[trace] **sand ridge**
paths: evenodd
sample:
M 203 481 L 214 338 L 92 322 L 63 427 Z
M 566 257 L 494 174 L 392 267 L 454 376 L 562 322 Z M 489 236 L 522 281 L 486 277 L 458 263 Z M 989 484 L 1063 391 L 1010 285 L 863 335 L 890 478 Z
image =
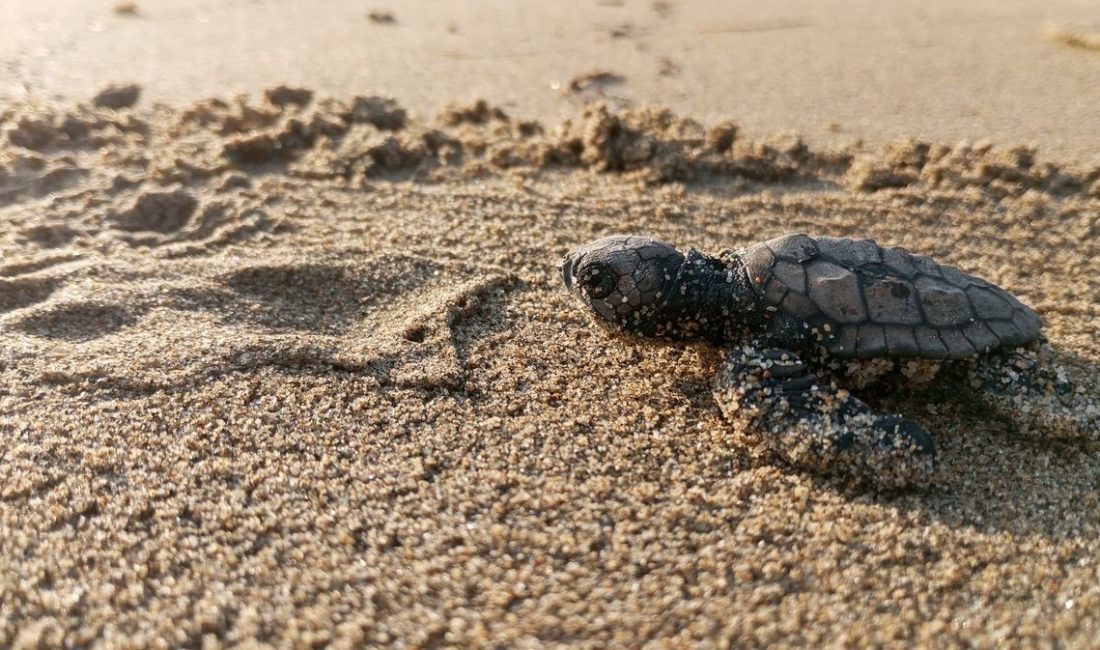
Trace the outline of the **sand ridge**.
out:
M 1068 643 L 1087 647 L 1100 636 L 1100 449 L 1095 441 L 1026 440 L 953 394 L 879 396 L 879 402 L 927 423 L 943 450 L 935 489 L 888 495 L 787 469 L 725 427 L 709 393 L 721 352 L 702 346 L 641 345 L 610 339 L 570 303 L 555 274 L 558 257 L 577 244 L 610 232 L 642 232 L 716 252 L 796 229 L 836 236 L 865 236 L 934 256 L 1010 289 L 1043 315 L 1051 339 L 1085 375 L 1100 365 L 1100 284 L 1092 270 L 1099 253 L 1100 169 L 1044 161 L 1029 147 L 904 142 L 882 149 L 813 150 L 793 135 L 751 142 L 730 122 L 706 126 L 659 109 L 618 112 L 594 105 L 557 127 L 515 118 L 486 102 L 460 105 L 424 121 L 386 98 L 323 99 L 304 89 L 278 88 L 258 100 L 213 100 L 151 110 L 16 105 L 0 113 L 0 435 L 0 645 L 210 646 L 230 644 L 575 645 L 708 642 L 715 645 Z

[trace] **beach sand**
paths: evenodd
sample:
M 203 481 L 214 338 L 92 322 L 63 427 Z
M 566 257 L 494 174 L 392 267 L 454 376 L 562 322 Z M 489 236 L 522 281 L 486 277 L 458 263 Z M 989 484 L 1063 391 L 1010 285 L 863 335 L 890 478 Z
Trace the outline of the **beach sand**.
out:
M 607 338 L 562 291 L 555 264 L 572 246 L 611 232 L 643 232 L 716 253 L 790 231 L 869 238 L 934 256 L 1008 288 L 1041 313 L 1051 341 L 1089 375 L 1100 363 L 1100 168 L 1048 160 L 1027 147 L 905 141 L 886 146 L 812 148 L 794 136 L 750 140 L 728 121 L 703 124 L 655 108 L 621 113 L 593 103 L 560 123 L 526 120 L 485 101 L 452 107 L 431 118 L 413 117 L 395 102 L 374 97 L 327 99 L 284 86 L 245 101 L 201 101 L 151 109 L 11 105 L 0 119 L 0 646 L 215 647 L 241 642 L 293 646 L 381 644 L 528 647 L 547 644 L 769 646 L 1050 645 L 1090 647 L 1100 638 L 1100 441 L 1026 440 L 958 395 L 886 396 L 877 405 L 912 415 L 935 432 L 941 455 L 934 488 L 892 495 L 787 468 L 729 431 L 709 393 L 721 352 L 702 345 L 633 344 Z
M 137 82 L 145 88 L 143 102 L 182 105 L 207 97 L 250 93 L 284 82 L 303 85 L 333 96 L 389 94 L 414 113 L 430 117 L 448 103 L 486 97 L 512 113 L 554 124 L 570 116 L 595 94 L 624 107 L 656 103 L 710 123 L 735 116 L 745 132 L 757 138 L 792 129 L 816 146 L 842 146 L 859 139 L 878 147 L 908 136 L 952 144 L 962 139 L 1039 145 L 1046 156 L 1100 165 L 1100 54 L 1086 50 L 1100 21 L 1095 3 L 1087 0 L 895 0 L 781 0 L 556 0 L 552 2 L 516 2 L 509 0 L 251 0 L 242 3 L 205 0 L 38 0 L 0 2 L 0 101 L 83 101 L 111 82 Z M 619 83 L 597 84 L 580 94 L 568 92 L 573 81 L 601 71 L 619 76 Z

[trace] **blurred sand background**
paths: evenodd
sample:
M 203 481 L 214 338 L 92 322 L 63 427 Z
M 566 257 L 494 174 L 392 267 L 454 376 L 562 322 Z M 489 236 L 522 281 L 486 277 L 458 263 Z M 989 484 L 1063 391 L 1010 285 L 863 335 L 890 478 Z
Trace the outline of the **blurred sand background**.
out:
M 450 101 L 485 97 L 518 114 L 546 120 L 560 120 L 576 107 L 561 91 L 575 76 L 603 69 L 623 76 L 624 82 L 607 91 L 624 102 L 660 104 L 704 121 L 735 117 L 747 132 L 760 135 L 793 129 L 814 143 L 887 142 L 906 135 L 952 143 L 961 139 L 1038 144 L 1047 155 L 1097 160 L 1100 141 L 1100 68 L 1094 55 L 1059 45 L 1045 34 L 1050 29 L 1099 28 L 1098 9 L 1092 0 L 978 0 L 961 4 L 951 0 L 839 1 L 577 0 L 542 2 L 407 0 L 250 0 L 230 3 L 207 0 L 139 0 L 135 14 L 118 14 L 111 1 L 55 0 L 0 3 L 0 98 L 85 99 L 109 82 L 137 82 L 146 88 L 146 100 L 176 102 L 246 92 L 283 82 L 308 86 L 328 95 L 388 94 L 416 113 L 431 114 Z M 392 24 L 367 19 L 370 12 L 392 15 Z
M 623 3 L 404 3 L 138 2 L 133 16 L 92 2 L 2 3 L 0 11 L 0 426 L 0 647 L 638 647 L 1096 647 L 1100 641 L 1100 431 L 1075 441 L 1026 438 L 949 386 L 924 395 L 868 394 L 875 406 L 917 417 L 935 433 L 940 456 L 934 488 L 892 495 L 788 469 L 724 425 L 708 388 L 722 353 L 702 345 L 642 345 L 607 339 L 563 293 L 554 265 L 572 246 L 611 232 L 649 232 L 683 247 L 734 248 L 794 230 L 898 244 L 1000 283 L 1036 309 L 1083 390 L 1100 391 L 1100 163 L 1097 159 L 1100 54 L 1065 36 L 1095 18 L 1088 3 L 888 3 L 778 3 Z M 95 107 L 88 100 L 112 81 L 141 84 L 137 106 Z M 576 79 L 599 70 L 623 76 L 620 84 Z

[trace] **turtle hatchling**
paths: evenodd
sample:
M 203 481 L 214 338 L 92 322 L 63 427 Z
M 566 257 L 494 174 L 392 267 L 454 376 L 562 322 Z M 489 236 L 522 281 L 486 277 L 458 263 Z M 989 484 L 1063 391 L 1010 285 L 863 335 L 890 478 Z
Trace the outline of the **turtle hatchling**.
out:
M 878 413 L 850 392 L 889 378 L 909 387 L 938 378 L 957 381 L 961 391 L 975 396 L 999 414 L 1010 418 L 1018 431 L 1057 437 L 1096 437 L 1100 427 L 1100 399 L 1074 386 L 1041 335 L 1042 322 L 1034 311 L 1005 290 L 965 272 L 899 248 L 885 248 L 872 241 L 809 236 L 790 234 L 713 257 L 691 248 L 685 254 L 660 241 L 640 236 L 606 236 L 566 254 L 559 268 L 566 287 L 586 304 L 597 321 L 615 332 L 667 340 L 702 339 L 731 350 L 715 379 L 713 396 L 730 426 L 793 466 L 817 472 L 846 475 L 887 489 L 929 484 L 936 454 L 932 435 L 919 423 L 902 415 Z

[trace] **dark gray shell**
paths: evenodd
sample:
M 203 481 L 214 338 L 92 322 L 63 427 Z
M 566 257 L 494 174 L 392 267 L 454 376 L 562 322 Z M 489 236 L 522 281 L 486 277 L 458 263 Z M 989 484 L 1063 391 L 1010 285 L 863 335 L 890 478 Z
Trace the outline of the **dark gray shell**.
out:
M 773 239 L 746 249 L 741 256 L 754 289 L 766 304 L 806 324 L 830 355 L 838 358 L 915 357 L 939 359 L 962 358 L 997 348 L 1015 346 L 1035 340 L 1040 334 L 1041 322 L 1036 313 L 1007 292 L 979 278 L 899 248 L 884 249 L 870 240 L 837 239 L 794 234 Z

